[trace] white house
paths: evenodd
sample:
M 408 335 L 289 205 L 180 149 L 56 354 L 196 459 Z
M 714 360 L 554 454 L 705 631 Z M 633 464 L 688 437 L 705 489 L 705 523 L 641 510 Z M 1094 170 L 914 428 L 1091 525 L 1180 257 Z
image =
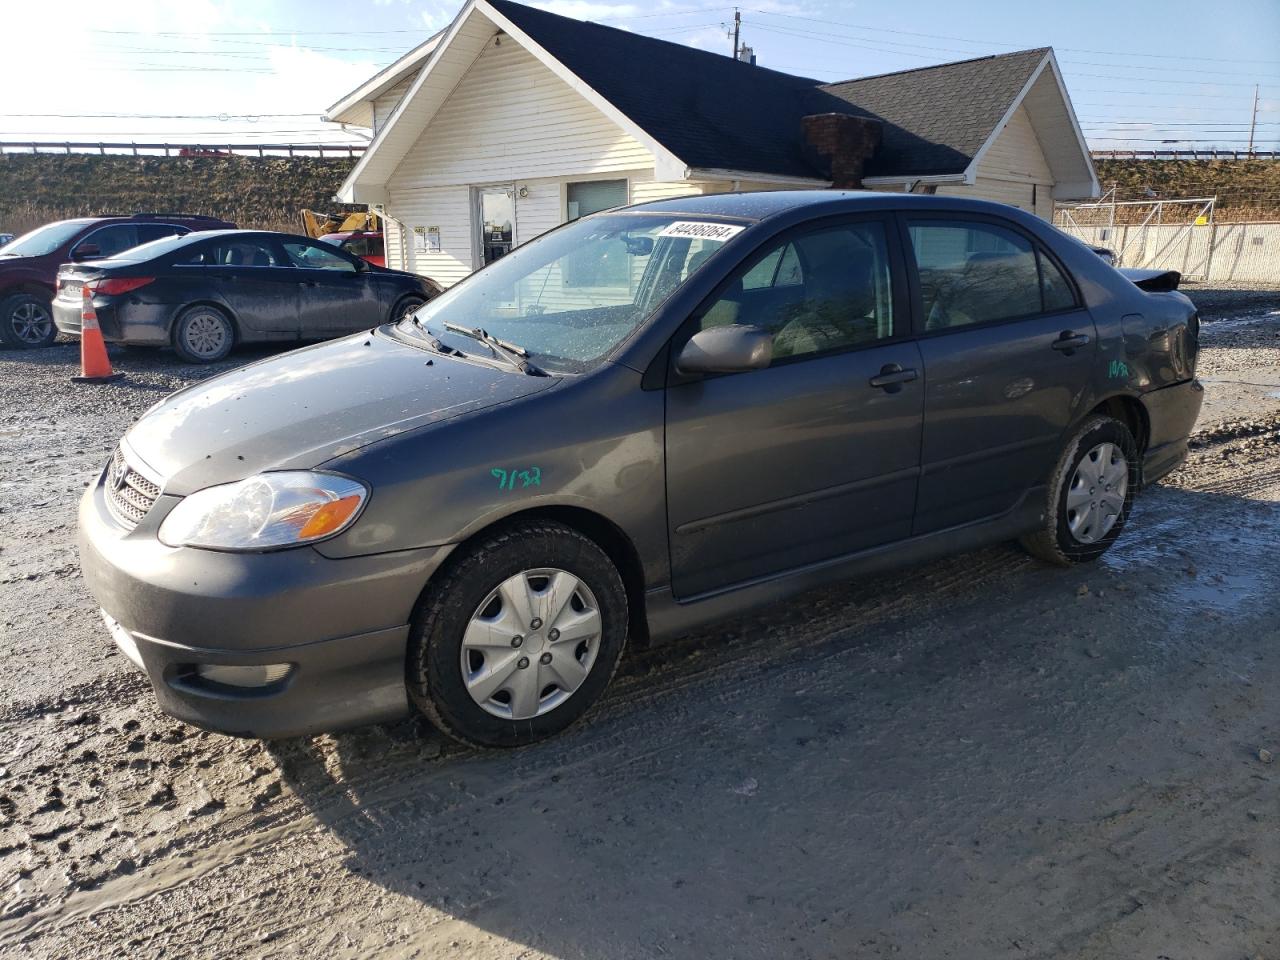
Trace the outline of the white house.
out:
M 999 200 L 1050 217 L 1054 200 L 1097 196 L 1096 175 L 1052 50 L 1045 48 L 829 84 L 502 0 L 468 0 L 452 24 L 328 109 L 327 119 L 372 130 L 372 143 L 342 186 L 336 199 L 378 207 L 386 217 L 388 266 L 407 268 L 449 285 L 508 249 L 570 219 L 621 204 L 699 193 L 836 186 L 956 194 Z

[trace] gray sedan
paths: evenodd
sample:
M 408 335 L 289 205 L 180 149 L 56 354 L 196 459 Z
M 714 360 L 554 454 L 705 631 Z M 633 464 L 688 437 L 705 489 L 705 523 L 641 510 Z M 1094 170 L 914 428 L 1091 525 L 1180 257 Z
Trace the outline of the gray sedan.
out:
M 1181 462 L 1199 406 L 1196 312 L 1168 274 L 1132 282 L 1047 223 L 1009 207 L 951 198 L 819 191 L 673 199 L 583 218 L 522 246 L 393 325 L 260 362 L 185 389 L 151 409 L 129 431 L 80 506 L 82 568 L 117 643 L 149 677 L 163 709 L 214 730 L 261 737 L 308 733 L 420 711 L 451 735 L 472 744 L 517 746 L 557 733 L 582 716 L 604 691 L 628 642 L 645 643 L 838 579 L 1015 537 L 1033 554 L 1057 565 L 1094 561 L 1124 531 L 1136 492 Z

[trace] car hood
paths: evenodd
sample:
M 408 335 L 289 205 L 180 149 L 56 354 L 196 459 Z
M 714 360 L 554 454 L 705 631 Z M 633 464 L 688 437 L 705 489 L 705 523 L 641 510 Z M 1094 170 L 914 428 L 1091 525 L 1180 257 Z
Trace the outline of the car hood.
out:
M 263 470 L 311 468 L 372 442 L 538 392 L 557 383 L 559 378 L 529 376 L 481 363 L 448 357 L 405 344 L 387 333 L 362 334 L 273 357 L 185 388 L 152 407 L 127 433 L 124 441 L 130 456 L 155 474 L 165 493 L 184 495 L 214 484 L 235 481 Z

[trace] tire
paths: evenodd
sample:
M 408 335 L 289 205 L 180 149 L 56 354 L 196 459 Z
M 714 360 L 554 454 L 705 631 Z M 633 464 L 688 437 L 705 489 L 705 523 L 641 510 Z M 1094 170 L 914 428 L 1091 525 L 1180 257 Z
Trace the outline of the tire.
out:
M 212 363 L 224 359 L 230 352 L 235 342 L 235 326 L 222 310 L 212 306 L 200 304 L 183 309 L 173 326 L 172 339 L 173 348 L 180 358 L 186 362 L 196 364 Z
M 15 349 L 33 349 L 51 346 L 57 336 L 57 329 L 54 323 L 50 299 L 31 293 L 23 292 L 10 295 L 0 299 L 0 343 Z
M 1061 566 L 1093 561 L 1102 555 L 1120 535 L 1126 524 L 1138 483 L 1138 453 L 1137 444 L 1127 426 L 1112 417 L 1098 415 L 1090 418 L 1080 426 L 1066 445 L 1050 480 L 1042 528 L 1020 539 L 1021 546 L 1038 559 Z
M 396 302 L 391 311 L 388 323 L 398 323 L 420 307 L 427 301 L 418 295 L 407 295 Z
M 524 521 L 499 530 L 458 554 L 424 594 L 413 617 L 406 667 L 409 695 L 419 710 L 448 736 L 472 746 L 513 747 L 534 743 L 561 732 L 583 716 L 603 693 L 618 665 L 627 639 L 628 611 L 626 592 L 617 569 L 597 543 L 569 527 L 548 521 Z M 525 619 L 543 612 L 548 623 L 534 619 Z M 528 605 L 519 617 L 521 597 Z M 573 637 L 558 636 L 561 627 Z

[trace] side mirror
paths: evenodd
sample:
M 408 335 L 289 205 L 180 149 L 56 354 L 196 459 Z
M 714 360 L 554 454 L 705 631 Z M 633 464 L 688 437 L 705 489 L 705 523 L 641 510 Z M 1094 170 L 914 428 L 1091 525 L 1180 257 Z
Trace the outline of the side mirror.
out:
M 772 361 L 773 339 L 771 334 L 759 327 L 751 325 L 726 325 L 704 329 L 693 336 L 681 351 L 676 364 L 677 371 L 684 374 L 705 373 L 733 373 L 768 367 Z
M 97 259 L 101 257 L 101 250 L 98 244 L 92 243 L 81 243 L 71 251 L 71 259 L 77 262 L 87 260 Z

